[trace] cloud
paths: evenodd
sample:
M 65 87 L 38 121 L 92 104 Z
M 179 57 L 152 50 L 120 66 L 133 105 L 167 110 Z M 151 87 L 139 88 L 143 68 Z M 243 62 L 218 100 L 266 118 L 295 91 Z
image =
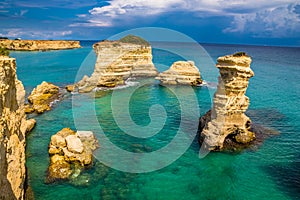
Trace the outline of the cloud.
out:
M 248 32 L 253 34 L 257 37 L 267 36 L 270 37 L 285 37 L 290 31 L 295 32 L 299 27 L 299 16 L 294 12 L 292 7 L 296 6 L 295 0 L 262 0 L 253 2 L 252 0 L 168 0 L 161 1 L 139 0 L 112 0 L 107 2 L 109 4 L 99 7 L 95 7 L 85 14 L 78 16 L 78 22 L 72 23 L 70 27 L 79 27 L 83 26 L 88 27 L 110 27 L 124 25 L 130 21 L 131 23 L 143 19 L 147 19 L 164 16 L 171 13 L 185 13 L 183 12 L 191 13 L 192 16 L 200 18 L 206 18 L 212 16 L 232 18 L 232 23 L 222 31 L 226 34 L 237 32 Z
M 18 37 L 29 39 L 33 38 L 34 39 L 39 39 L 37 38 L 46 39 L 53 39 L 62 38 L 66 36 L 71 35 L 73 32 L 71 30 L 65 31 L 49 31 L 31 30 L 27 30 L 16 28 L 12 28 L 8 29 L 4 29 L 0 35 L 0 36 L 12 38 L 20 38 Z
M 288 4 L 290 5 L 278 6 L 280 7 L 266 9 L 255 13 L 243 14 L 234 15 L 234 19 L 232 23 L 232 26 L 225 29 L 224 30 L 225 33 L 236 32 L 241 32 L 239 33 L 247 32 L 251 34 L 256 37 L 270 37 L 274 38 L 287 37 L 291 37 L 295 35 L 300 35 L 300 18 L 299 13 L 296 12 L 296 8 L 300 5 L 296 4 Z

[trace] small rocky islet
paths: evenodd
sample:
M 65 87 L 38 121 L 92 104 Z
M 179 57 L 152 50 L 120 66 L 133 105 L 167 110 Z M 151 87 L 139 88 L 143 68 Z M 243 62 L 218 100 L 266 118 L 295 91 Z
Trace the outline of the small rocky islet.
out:
M 59 97 L 59 87 L 45 81 L 32 91 L 28 98 L 29 104 L 25 106 L 25 92 L 22 83 L 17 79 L 15 59 L 4 56 L 0 56 L 0 80 L 1 86 L 0 91 L 1 97 L 0 112 L 1 116 L 0 131 L 0 156 L 5 159 L 0 159 L 0 164 L 5 173 L 1 173 L 0 178 L 1 185 L 0 190 L 0 198 L 5 199 L 10 196 L 22 199 L 25 193 L 26 170 L 25 165 L 25 134 L 33 128 L 35 123 L 34 119 L 27 120 L 26 113 L 42 113 L 51 109 L 51 102 Z M 245 113 L 249 105 L 249 98 L 245 96 L 249 80 L 254 74 L 250 67 L 251 58 L 243 52 L 218 58 L 217 66 L 220 72 L 218 87 L 214 97 L 213 109 L 199 119 L 199 142 L 211 150 L 219 151 L 225 149 L 228 140 L 241 145 L 251 144 L 256 139 L 254 127 Z M 163 84 L 197 85 L 202 83 L 200 72 L 192 61 L 177 61 L 167 71 L 159 73 L 152 62 L 152 55 L 151 46 L 141 38 L 130 36 L 117 41 L 103 41 L 93 45 L 97 58 L 94 72 L 90 78 L 86 76 L 76 84 L 67 86 L 67 91 L 89 92 L 98 87 L 112 88 L 124 84 L 129 77 L 155 77 Z M 51 137 L 49 148 L 50 163 L 46 182 L 50 183 L 57 180 L 65 180 L 79 176 L 81 169 L 88 167 L 93 163 L 92 153 L 100 146 L 92 132 L 76 132 L 68 128 L 64 128 Z M 30 50 L 34 50 L 33 46 Z

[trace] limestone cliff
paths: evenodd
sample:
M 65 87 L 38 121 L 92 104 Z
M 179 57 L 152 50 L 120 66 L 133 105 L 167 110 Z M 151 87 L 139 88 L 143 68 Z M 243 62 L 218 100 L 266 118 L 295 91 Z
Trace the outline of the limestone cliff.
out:
M 10 200 L 11 199 L 24 199 L 24 184 L 26 175 L 25 162 L 25 133 L 27 129 L 26 117 L 23 106 L 24 105 L 25 91 L 21 82 L 17 79 L 16 72 L 16 63 L 14 58 L 0 56 L 0 133 L 0 199 Z
M 190 85 L 194 85 L 201 84 L 202 80 L 200 76 L 200 73 L 198 69 L 195 65 L 193 61 L 178 61 L 173 63 L 171 67 L 167 70 L 159 74 L 159 76 L 155 78 L 159 80 L 160 80 L 162 84 L 177 84 Z
M 94 44 L 93 47 L 97 56 L 97 60 L 95 66 L 93 74 L 89 77 L 85 76 L 77 85 L 79 92 L 88 92 L 97 87 L 114 87 L 118 85 L 123 85 L 129 77 L 155 77 L 158 73 L 152 62 L 152 50 L 149 45 L 132 43 L 121 42 L 121 41 L 104 41 Z
M 233 140 L 235 142 L 242 144 L 246 144 L 255 139 L 254 133 L 250 131 L 251 120 L 245 115 L 245 111 L 248 109 L 249 103 L 249 98 L 245 95 L 248 85 L 249 80 L 254 74 L 250 67 L 251 58 L 244 53 L 237 53 L 237 54 L 220 57 L 218 58 L 216 66 L 220 72 L 219 82 L 214 97 L 212 110 L 200 119 L 199 130 L 201 133 L 200 139 L 209 150 L 222 150 L 224 142 L 226 138 Z
M 55 40 L 11 40 L 5 39 L 7 40 L 0 40 L 0 47 L 10 50 L 25 51 L 35 51 L 42 50 L 40 51 L 53 50 L 72 49 L 81 47 L 79 41 L 75 41 Z

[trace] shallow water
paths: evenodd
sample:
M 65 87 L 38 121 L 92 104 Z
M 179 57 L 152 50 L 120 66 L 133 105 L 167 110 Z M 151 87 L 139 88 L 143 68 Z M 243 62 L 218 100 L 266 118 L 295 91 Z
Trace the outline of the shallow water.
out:
M 148 173 L 126 173 L 105 166 L 100 161 L 96 161 L 91 169 L 84 171 L 75 181 L 50 184 L 45 184 L 45 177 L 49 159 L 47 151 L 51 136 L 66 126 L 75 129 L 73 111 L 81 114 L 75 116 L 82 124 L 83 128 L 91 129 L 100 138 L 99 124 L 109 140 L 123 149 L 131 152 L 142 153 L 153 152 L 167 145 L 177 134 L 182 115 L 182 108 L 178 99 L 180 95 L 185 96 L 188 101 L 195 96 L 200 113 L 204 114 L 211 107 L 211 97 L 215 88 L 203 87 L 196 87 L 191 90 L 181 87 L 169 88 L 158 85 L 157 81 L 149 80 L 132 80 L 139 82 L 139 87 L 135 91 L 129 102 L 130 117 L 138 126 L 145 126 L 154 122 L 160 125 L 162 121 L 167 120 L 155 136 L 143 139 L 130 136 L 116 125 L 118 120 L 130 121 L 125 109 L 119 109 L 113 114 L 111 110 L 118 106 L 111 106 L 112 99 L 121 108 L 127 108 L 122 103 L 131 90 L 130 87 L 96 94 L 96 98 L 90 94 L 76 95 L 66 94 L 61 102 L 55 104 L 53 110 L 35 117 L 37 121 L 37 126 L 27 138 L 27 164 L 29 171 L 31 185 L 37 199 L 175 199 L 300 199 L 300 113 L 299 108 L 300 86 L 300 48 L 215 45 L 203 45 L 214 62 L 218 56 L 245 50 L 253 59 L 252 68 L 256 75 L 251 79 L 247 94 L 252 102 L 248 112 L 254 122 L 278 130 L 280 135 L 269 138 L 256 151 L 250 150 L 235 154 L 223 153 L 211 153 L 203 159 L 199 159 L 199 146 L 195 139 L 181 157 L 167 167 Z M 52 82 L 62 87 L 74 81 L 82 62 L 85 75 L 90 74 L 94 66 L 95 57 L 92 52 L 89 60 L 83 62 L 90 52 L 92 42 L 85 42 L 83 49 L 43 52 L 14 52 L 10 55 L 17 58 L 18 76 L 25 86 L 27 93 L 43 80 Z M 173 62 L 181 57 L 158 49 L 153 49 L 153 60 L 160 71 L 164 70 Z M 214 83 L 218 74 L 217 70 L 211 67 L 212 63 L 207 59 L 203 57 L 204 63 L 200 59 L 195 62 L 199 68 L 204 79 Z M 158 113 L 153 112 L 153 116 L 160 120 L 152 121 L 149 115 L 149 108 L 156 104 L 160 104 L 165 108 L 166 119 Z M 194 53 L 193 48 L 184 47 L 177 44 L 164 44 L 165 46 L 184 50 L 192 58 L 206 56 Z M 97 123 L 90 119 L 93 113 L 88 112 L 91 101 L 95 107 Z M 182 132 L 188 133 L 192 125 L 184 124 Z M 190 112 L 185 118 L 193 121 L 194 112 Z M 168 159 L 172 152 L 168 154 L 161 154 L 162 161 Z M 190 110 L 197 112 L 197 108 L 186 108 Z M 122 165 L 122 156 L 119 161 Z M 72 106 L 72 96 L 74 101 Z M 173 148 L 174 152 L 178 150 Z

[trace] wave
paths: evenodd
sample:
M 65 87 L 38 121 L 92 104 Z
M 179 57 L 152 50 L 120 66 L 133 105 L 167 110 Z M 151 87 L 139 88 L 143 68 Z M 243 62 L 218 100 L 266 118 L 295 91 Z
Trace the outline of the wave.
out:
M 218 84 L 219 83 L 214 82 L 210 82 L 203 80 L 203 82 L 197 86 L 206 87 L 210 89 L 216 89 Z
M 120 85 L 112 88 L 102 87 L 97 87 L 93 89 L 94 92 L 101 91 L 116 90 L 122 89 L 130 87 L 136 86 L 140 84 L 140 82 L 134 81 L 132 80 L 136 80 L 134 78 L 130 78 L 126 80 L 124 85 Z

